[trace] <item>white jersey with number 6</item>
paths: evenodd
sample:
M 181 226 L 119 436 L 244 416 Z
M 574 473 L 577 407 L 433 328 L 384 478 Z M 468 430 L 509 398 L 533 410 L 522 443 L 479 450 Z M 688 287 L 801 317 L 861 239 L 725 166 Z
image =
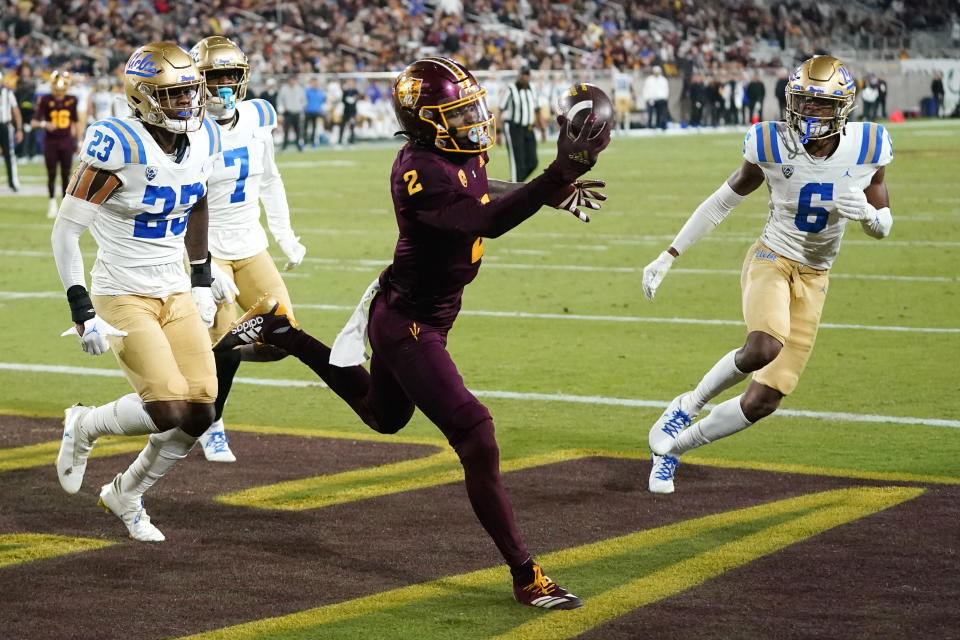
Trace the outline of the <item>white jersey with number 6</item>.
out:
M 272 129 L 277 126 L 277 113 L 267 100 L 255 99 L 238 103 L 236 123 L 222 126 L 224 153 L 217 160 L 209 185 L 209 250 L 214 257 L 226 260 L 236 260 L 248 258 L 268 248 L 268 240 L 260 221 L 260 201 L 263 201 L 269 227 L 274 236 L 292 234 L 290 227 L 290 215 L 283 183 L 276 165 Z
M 98 244 L 97 260 L 92 270 L 91 292 L 98 295 L 129 294 L 160 297 L 190 290 L 190 282 L 183 267 L 184 235 L 190 210 L 205 195 L 207 181 L 212 172 L 214 160 L 221 152 L 220 127 L 208 117 L 199 130 L 188 134 L 188 143 L 179 159 L 166 155 L 141 122 L 132 116 L 98 121 L 87 129 L 80 153 L 80 160 L 94 167 L 111 172 L 119 178 L 121 185 L 102 205 L 89 230 Z
M 769 215 L 760 240 L 777 253 L 816 269 L 829 269 L 837 255 L 847 220 L 836 213 L 834 198 L 852 188 L 865 189 L 878 169 L 890 163 L 893 155 L 891 138 L 883 126 L 870 122 L 848 123 L 835 152 L 827 158 L 812 157 L 804 149 L 797 134 L 782 122 L 761 122 L 751 127 L 746 135 L 742 152 L 744 159 L 762 168 L 769 190 Z

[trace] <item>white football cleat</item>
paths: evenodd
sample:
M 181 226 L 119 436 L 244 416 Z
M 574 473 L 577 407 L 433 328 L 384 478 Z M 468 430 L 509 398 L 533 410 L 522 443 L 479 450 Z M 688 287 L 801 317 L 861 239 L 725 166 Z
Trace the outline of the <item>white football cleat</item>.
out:
M 217 420 L 200 436 L 199 441 L 206 460 L 213 462 L 235 462 L 236 458 L 230 449 L 222 420 Z
M 689 393 L 685 393 L 675 397 L 665 411 L 650 429 L 648 436 L 649 446 L 653 453 L 659 456 L 669 453 L 677 436 L 682 431 L 691 425 L 692 421 L 698 416 L 699 412 L 691 412 L 687 406 Z
M 659 456 L 655 454 L 652 457 L 652 467 L 648 483 L 648 491 L 655 493 L 668 494 L 674 492 L 674 476 L 676 468 L 679 464 L 678 458 L 669 455 Z
M 95 442 L 88 439 L 80 428 L 80 422 L 83 417 L 92 411 L 95 407 L 77 404 L 65 410 L 64 429 L 56 464 L 59 482 L 64 490 L 69 494 L 76 494 L 80 489 L 84 476 L 89 454 Z
M 59 208 L 56 198 L 50 198 L 46 217 L 49 219 L 55 219 L 57 216 Z
M 105 485 L 101 488 L 98 505 L 105 508 L 106 512 L 117 516 L 127 527 L 130 537 L 136 540 L 146 542 L 160 542 L 165 540 L 165 535 L 150 522 L 150 518 L 144 508 L 142 498 L 130 498 L 123 496 L 120 487 L 122 473 L 117 475 L 113 481 Z

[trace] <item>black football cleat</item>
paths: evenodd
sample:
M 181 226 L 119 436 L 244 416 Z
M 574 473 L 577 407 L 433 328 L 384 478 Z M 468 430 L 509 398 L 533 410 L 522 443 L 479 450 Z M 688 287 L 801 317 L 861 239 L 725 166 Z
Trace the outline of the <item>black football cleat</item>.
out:
M 528 583 L 523 579 L 514 579 L 513 586 L 514 596 L 517 601 L 522 604 L 539 608 L 567 610 L 580 608 L 584 605 L 581 599 L 560 586 L 542 573 L 540 566 L 533 563 L 533 581 Z
M 262 297 L 239 318 L 233 322 L 226 332 L 217 341 L 213 346 L 213 351 L 218 352 L 227 351 L 239 346 L 250 344 L 270 344 L 269 335 L 277 333 L 282 333 L 299 327 L 296 321 L 290 319 L 288 310 L 277 300 L 268 293 Z

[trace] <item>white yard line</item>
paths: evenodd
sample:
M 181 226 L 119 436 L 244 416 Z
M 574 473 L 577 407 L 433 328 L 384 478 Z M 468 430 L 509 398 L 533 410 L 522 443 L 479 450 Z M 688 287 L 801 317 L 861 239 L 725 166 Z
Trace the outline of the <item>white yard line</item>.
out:
M 895 240 L 885 239 L 881 241 L 869 239 L 844 239 L 843 246 L 859 246 L 881 248 L 894 246 L 901 247 L 938 247 L 943 248 L 960 247 L 960 241 L 910 240 Z M 645 245 L 674 240 L 674 235 L 616 234 L 593 233 L 588 237 L 593 241 L 608 242 L 612 244 L 631 245 Z M 298 227 L 297 231 L 304 235 L 365 236 L 388 235 L 396 238 L 396 228 L 378 227 L 374 229 L 339 229 Z M 537 239 L 556 239 L 577 242 L 583 240 L 583 234 L 577 233 L 517 231 L 510 235 L 510 240 Z M 757 233 L 748 234 L 715 232 L 702 239 L 703 242 L 728 243 L 751 243 L 757 239 Z M 50 231 L 52 227 L 52 221 L 45 224 L 0 223 L 0 228 L 28 229 Z
M 616 266 L 569 264 L 542 264 L 501 262 L 497 254 L 485 256 L 484 269 L 505 269 L 551 271 L 617 273 L 640 274 L 643 270 L 643 266 Z M 388 260 L 319 258 L 307 257 L 303 263 L 317 265 L 324 268 L 348 271 L 367 271 L 380 270 L 388 264 Z M 834 272 L 829 275 L 833 279 L 950 283 L 960 282 L 960 276 L 912 276 L 908 275 L 839 273 Z M 739 278 L 741 273 L 739 269 L 707 269 L 673 268 L 671 274 L 735 276 Z M 20 250 L 0 250 L 0 256 L 43 258 L 53 259 L 52 252 Z M 549 255 L 550 252 L 540 250 L 500 249 L 497 253 L 516 255 Z M 607 250 L 606 246 L 591 245 L 579 248 L 586 250 L 596 251 Z M 96 255 L 92 253 L 88 253 L 83 256 L 91 261 Z M 285 258 L 278 257 L 273 260 L 278 263 L 285 262 Z M 558 248 L 569 249 L 571 245 L 557 245 Z M 285 272 L 284 277 L 292 275 Z
M 528 393 L 494 390 L 472 390 L 479 397 L 525 401 L 560 402 L 592 405 L 649 408 L 666 408 L 670 402 L 639 399 L 561 394 Z M 953 420 L 851 413 L 847 412 L 827 412 L 803 410 L 779 409 L 775 415 L 846 422 L 901 424 L 912 424 L 941 427 L 960 428 L 960 420 Z M 0 362 L 0 370 L 20 372 L 82 376 L 123 377 L 122 371 L 110 369 Z M 237 377 L 235 383 L 262 386 L 287 387 L 326 387 L 321 381 L 312 382 L 299 380 L 249 378 Z
M 705 325 L 714 326 L 744 326 L 741 320 L 666 317 L 623 316 L 562 313 L 537 313 L 516 311 L 473 310 L 465 309 L 459 313 L 463 316 L 544 320 L 566 320 L 596 322 Z M 834 329 L 901 332 L 908 333 L 959 334 L 960 328 L 946 327 L 911 327 L 891 325 L 873 325 L 830 323 L 821 323 L 820 327 L 826 329 Z M 18 292 L 0 291 L 0 300 L 33 299 L 56 299 L 63 298 L 64 294 L 60 292 Z M 356 306 L 296 303 L 295 308 L 325 311 L 353 311 Z

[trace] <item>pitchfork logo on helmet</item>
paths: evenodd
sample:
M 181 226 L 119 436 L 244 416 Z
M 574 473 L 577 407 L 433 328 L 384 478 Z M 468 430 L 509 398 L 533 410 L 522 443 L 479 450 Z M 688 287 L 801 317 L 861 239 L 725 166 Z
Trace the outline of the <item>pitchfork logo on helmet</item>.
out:
M 419 99 L 422 83 L 421 78 L 407 77 L 397 84 L 397 98 L 402 106 L 412 108 Z
M 495 123 L 487 108 L 485 91 L 467 69 L 455 61 L 438 56 L 415 61 L 404 69 L 396 79 L 393 89 L 393 107 L 401 129 L 399 133 L 407 137 L 413 144 L 452 153 L 478 154 L 493 147 L 495 140 Z
M 140 47 L 130 57 L 124 69 L 124 86 L 128 104 L 141 121 L 177 133 L 183 133 L 198 130 L 202 124 L 205 101 L 205 82 L 190 55 L 173 42 L 157 42 Z
M 223 36 L 210 36 L 200 41 L 189 52 L 206 81 L 207 94 L 206 107 L 213 117 L 219 120 L 227 119 L 233 116 L 237 104 L 245 99 L 249 77 L 249 65 L 247 57 L 235 43 Z
M 789 79 L 786 89 L 786 108 L 788 125 L 801 136 L 801 143 L 826 138 L 843 132 L 848 116 L 853 108 L 856 88 L 853 76 L 841 61 L 831 56 L 816 56 L 805 61 L 797 68 Z

